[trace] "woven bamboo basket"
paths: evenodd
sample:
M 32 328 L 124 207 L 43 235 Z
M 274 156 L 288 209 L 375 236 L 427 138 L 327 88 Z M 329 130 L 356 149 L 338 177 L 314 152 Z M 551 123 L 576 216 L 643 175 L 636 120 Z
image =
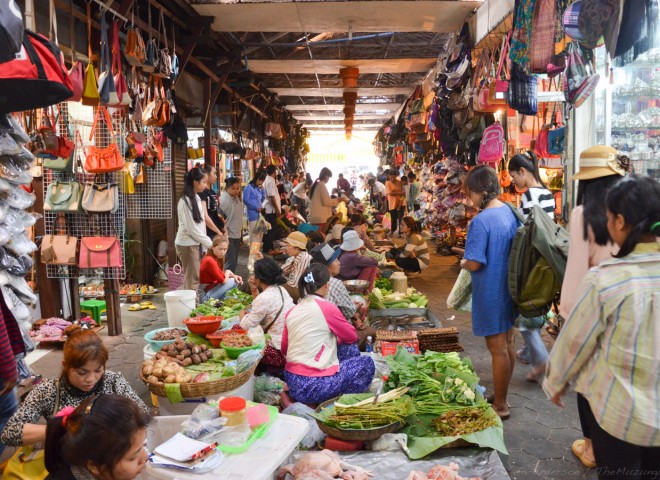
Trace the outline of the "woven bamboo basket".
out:
M 239 374 L 231 377 L 222 378 L 218 380 L 200 383 L 188 383 L 180 384 L 181 395 L 185 398 L 194 398 L 219 394 L 239 388 L 248 381 L 253 374 L 259 362 L 255 362 L 254 366 L 250 369 Z M 155 384 L 148 382 L 142 373 L 142 366 L 139 366 L 139 377 L 145 384 L 150 392 L 161 397 L 166 397 L 165 388 L 165 384 L 162 382 Z
M 317 419 L 317 423 L 320 429 L 325 433 L 330 436 L 340 440 L 351 441 L 368 441 L 375 440 L 387 433 L 393 433 L 403 428 L 405 422 L 398 422 L 380 427 L 369 429 L 341 429 L 327 425 Z M 324 408 L 333 404 L 339 397 L 320 403 L 315 412 L 319 412 Z

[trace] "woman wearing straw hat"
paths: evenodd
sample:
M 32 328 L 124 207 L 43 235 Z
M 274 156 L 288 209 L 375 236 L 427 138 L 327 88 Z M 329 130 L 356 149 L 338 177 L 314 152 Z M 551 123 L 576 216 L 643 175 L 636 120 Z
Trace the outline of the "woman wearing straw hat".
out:
M 560 300 L 560 316 L 567 319 L 576 302 L 580 284 L 589 270 L 604 260 L 609 259 L 618 252 L 618 247 L 612 241 L 608 232 L 605 198 L 608 191 L 614 183 L 627 174 L 629 167 L 629 159 L 619 154 L 617 150 L 608 146 L 593 146 L 580 153 L 579 170 L 570 180 L 579 180 L 578 188 L 577 205 L 570 214 L 569 251 Z M 585 467 L 592 468 L 596 467 L 589 427 L 580 408 L 584 398 L 578 393 L 578 409 L 584 438 L 573 441 L 572 450 Z
M 309 265 L 312 259 L 310 255 L 307 251 L 307 237 L 301 232 L 296 231 L 288 235 L 285 240 L 287 244 L 287 248 L 286 252 L 289 257 L 284 264 L 282 268 L 283 274 L 287 279 L 287 283 L 283 286 L 289 293 L 295 303 L 301 297 L 298 288 L 298 283 L 302 274 Z

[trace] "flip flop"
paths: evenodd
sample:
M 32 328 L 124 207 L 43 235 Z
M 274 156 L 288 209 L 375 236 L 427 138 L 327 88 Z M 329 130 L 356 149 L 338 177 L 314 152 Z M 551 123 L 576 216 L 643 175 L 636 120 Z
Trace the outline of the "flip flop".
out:
M 585 458 L 584 453 L 584 449 L 585 439 L 579 439 L 574 441 L 571 448 L 572 452 L 580 461 L 586 468 L 595 468 L 598 466 L 595 462 Z
M 148 307 L 144 307 L 139 304 L 134 304 L 130 306 L 129 305 L 128 311 L 139 311 L 143 310 Z
M 494 402 L 494 394 L 491 394 L 486 397 L 487 402 L 492 405 Z M 507 407 L 511 408 L 511 406 L 507 401 Z

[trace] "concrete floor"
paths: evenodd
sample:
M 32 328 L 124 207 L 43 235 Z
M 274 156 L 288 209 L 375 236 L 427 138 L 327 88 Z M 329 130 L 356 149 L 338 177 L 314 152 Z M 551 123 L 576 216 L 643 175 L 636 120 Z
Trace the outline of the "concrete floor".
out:
M 585 469 L 572 454 L 570 448 L 573 441 L 581 436 L 574 391 L 570 391 L 565 398 L 566 409 L 560 410 L 547 400 L 538 384 L 527 382 L 525 378 L 529 370 L 529 366 L 518 364 L 514 372 L 509 391 L 511 418 L 504 422 L 504 436 L 509 455 L 500 455 L 511 479 L 529 480 L 536 479 L 560 480 L 597 479 L 596 471 Z M 490 357 L 483 338 L 473 336 L 471 332 L 470 314 L 451 311 L 446 308 L 446 299 L 459 272 L 458 262 L 455 257 L 441 257 L 432 253 L 430 267 L 418 278 L 410 280 L 410 284 L 429 296 L 430 307 L 445 326 L 455 326 L 460 331 L 460 339 L 465 348 L 465 352 L 471 359 L 483 385 L 492 391 L 492 379 Z M 159 307 L 156 311 L 127 312 L 127 306 L 122 307 L 123 335 L 109 338 L 105 329 L 102 335 L 110 351 L 108 369 L 122 372 L 141 397 L 150 405 L 149 393 L 138 377 L 138 368 L 143 360 L 144 336 L 147 331 L 168 325 L 161 291 L 152 301 Z M 59 374 L 62 352 L 55 348 L 31 365 L 35 371 L 45 376 L 54 376 Z M 241 251 L 238 265 L 246 265 L 247 251 Z M 515 340 L 517 348 L 522 345 L 522 338 L 518 333 Z M 553 339 L 544 334 L 549 349 Z M 239 274 L 246 274 L 239 266 Z

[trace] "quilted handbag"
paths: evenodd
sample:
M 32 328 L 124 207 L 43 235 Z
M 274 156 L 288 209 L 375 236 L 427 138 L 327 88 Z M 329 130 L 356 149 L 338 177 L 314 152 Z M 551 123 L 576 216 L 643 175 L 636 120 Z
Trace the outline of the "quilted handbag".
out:
M 94 135 L 99 116 L 102 114 L 112 138 L 112 142 L 106 147 L 87 146 L 86 150 L 86 156 L 84 168 L 89 173 L 108 173 L 122 170 L 124 164 L 124 160 L 118 148 L 114 131 L 112 125 L 111 119 L 105 107 L 99 107 L 96 113 L 90 134 L 90 140 L 92 140 Z
M 116 237 L 82 237 L 80 247 L 80 258 L 79 262 L 80 268 L 108 268 L 112 267 L 121 268 L 122 264 L 122 256 L 120 240 Z
M 41 262 L 46 264 L 61 265 L 77 265 L 78 238 L 68 235 L 44 235 L 41 245 Z
M 507 93 L 507 101 L 510 107 L 515 110 L 524 115 L 536 115 L 538 111 L 538 81 L 536 75 L 528 75 L 521 66 L 514 62 L 511 63 L 511 76 Z
M 117 210 L 119 201 L 119 192 L 118 185 L 113 183 L 99 183 L 93 182 L 85 184 L 82 200 L 82 208 L 89 213 L 100 213 L 109 212 L 113 213 Z
M 55 180 L 48 188 L 44 204 L 44 210 L 55 212 L 76 212 L 80 211 L 82 192 L 80 184 L 75 181 L 63 181 Z

